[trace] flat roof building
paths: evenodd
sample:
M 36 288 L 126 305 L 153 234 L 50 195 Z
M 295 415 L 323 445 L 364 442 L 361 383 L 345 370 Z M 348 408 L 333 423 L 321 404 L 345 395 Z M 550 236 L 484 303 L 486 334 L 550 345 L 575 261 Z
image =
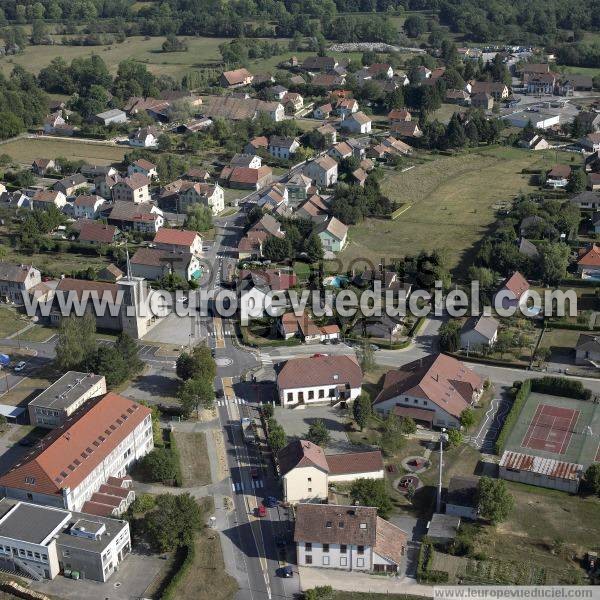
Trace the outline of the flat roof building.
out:
M 129 525 L 126 521 L 87 515 L 61 509 L 5 499 L 0 500 L 0 566 L 36 579 L 53 579 L 63 570 L 77 571 L 82 578 L 104 582 L 109 578 L 131 549 Z
M 105 377 L 91 373 L 86 373 L 74 371 L 68 371 L 55 382 L 30 402 L 28 406 L 30 422 L 35 426 L 53 428 L 61 426 L 67 418 L 85 402 L 91 398 L 105 394 L 107 390 Z

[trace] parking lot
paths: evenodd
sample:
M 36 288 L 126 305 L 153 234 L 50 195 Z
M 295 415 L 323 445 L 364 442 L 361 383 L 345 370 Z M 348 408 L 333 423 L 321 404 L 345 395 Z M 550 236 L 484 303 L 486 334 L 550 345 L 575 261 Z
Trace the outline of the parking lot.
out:
M 345 425 L 347 421 L 346 410 L 322 405 L 291 409 L 277 406 L 275 410 L 275 417 L 281 425 L 289 438 L 305 438 L 311 423 L 318 419 L 323 420 L 330 434 L 331 441 L 327 447 L 327 453 L 339 453 L 348 451 L 352 448 L 345 430 Z

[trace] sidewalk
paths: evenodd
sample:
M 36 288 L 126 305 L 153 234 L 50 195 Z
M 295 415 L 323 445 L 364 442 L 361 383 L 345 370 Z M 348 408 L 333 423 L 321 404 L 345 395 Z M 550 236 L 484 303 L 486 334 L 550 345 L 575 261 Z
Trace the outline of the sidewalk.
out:
M 301 589 L 304 591 L 319 586 L 332 586 L 335 590 L 353 592 L 389 594 L 407 594 L 426 597 L 433 597 L 433 587 L 418 584 L 415 579 L 408 577 L 399 578 L 373 575 L 362 573 L 305 567 L 298 567 Z

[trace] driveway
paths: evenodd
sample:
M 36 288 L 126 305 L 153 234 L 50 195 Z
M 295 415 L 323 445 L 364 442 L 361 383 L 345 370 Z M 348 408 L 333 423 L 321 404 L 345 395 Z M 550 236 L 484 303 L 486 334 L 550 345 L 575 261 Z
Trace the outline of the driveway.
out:
M 329 569 L 298 567 L 301 589 L 305 590 L 320 586 L 330 586 L 336 590 L 352 592 L 413 595 L 428 597 L 433 597 L 433 587 L 418 584 L 415 579 L 408 577 L 389 577 Z

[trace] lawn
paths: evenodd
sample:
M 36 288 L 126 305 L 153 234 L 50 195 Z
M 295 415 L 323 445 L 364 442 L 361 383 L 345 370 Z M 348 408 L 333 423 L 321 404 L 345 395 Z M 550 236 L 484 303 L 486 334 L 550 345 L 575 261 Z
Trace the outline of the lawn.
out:
M 495 220 L 495 214 L 501 203 L 513 200 L 520 191 L 527 191 L 530 177 L 521 173 L 524 168 L 545 168 L 551 164 L 553 154 L 529 152 L 515 148 L 493 147 L 449 157 L 430 154 L 427 161 L 406 172 L 387 172 L 382 185 L 382 191 L 395 201 L 411 206 L 396 221 L 369 219 L 350 229 L 348 245 L 339 257 L 346 268 L 353 259 L 364 259 L 378 261 L 382 258 L 389 260 L 416 253 L 422 250 L 446 249 L 450 266 L 457 273 L 463 273 L 471 263 L 480 241 L 491 229 Z
M 377 600 L 385 598 L 387 600 L 423 600 L 423 596 L 416 596 L 405 594 L 391 594 L 387 593 L 383 594 L 362 592 L 358 592 L 336 591 L 333 597 L 333 600 Z
M 15 311 L 7 307 L 0 307 L 0 338 L 4 338 L 15 333 L 21 329 L 27 326 L 28 322 L 20 317 Z
M 125 153 L 131 149 L 123 146 L 112 146 L 100 144 L 95 144 L 77 140 L 60 140 L 49 138 L 25 138 L 0 144 L 0 153 L 8 153 L 15 162 L 29 164 L 36 158 L 54 158 L 62 156 L 72 160 L 83 160 L 96 165 L 103 165 L 122 161 Z
M 195 433 L 175 432 L 174 434 L 177 447 L 179 453 L 183 487 L 191 487 L 205 485 L 211 483 L 211 477 L 209 459 L 207 452 L 206 437 L 204 433 Z
M 448 123 L 455 112 L 459 112 L 464 111 L 464 107 L 462 107 L 456 104 L 448 103 L 443 103 L 440 108 L 435 111 L 432 115 L 432 119 L 436 119 L 443 123 Z
M 0 67 L 5 74 L 9 74 L 15 64 L 20 64 L 30 72 L 37 73 L 51 61 L 53 57 L 59 55 L 69 63 L 73 58 L 100 55 L 112 73 L 116 73 L 119 62 L 130 58 L 146 64 L 149 70 L 156 75 L 169 75 L 179 79 L 189 70 L 213 63 L 216 67 L 220 62 L 221 58 L 218 46 L 225 40 L 221 38 L 191 37 L 184 38 L 188 46 L 188 50 L 184 52 L 162 53 L 161 48 L 164 37 L 153 37 L 146 39 L 142 36 L 127 37 L 123 43 L 92 47 L 80 46 L 56 46 L 52 48 L 45 46 L 27 46 L 22 54 L 0 59 Z
M 540 347 L 550 348 L 553 351 L 563 354 L 574 353 L 574 349 L 579 337 L 585 331 L 581 331 L 562 329 L 555 329 L 547 328 L 544 333 L 540 343 Z

